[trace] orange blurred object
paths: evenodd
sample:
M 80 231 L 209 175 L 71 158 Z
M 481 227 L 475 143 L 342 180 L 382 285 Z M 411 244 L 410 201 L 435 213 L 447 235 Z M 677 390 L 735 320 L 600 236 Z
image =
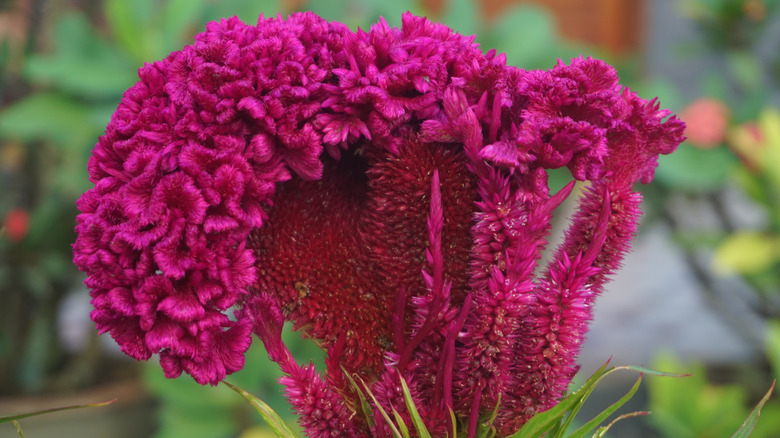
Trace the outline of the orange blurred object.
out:
M 730 114 L 729 108 L 722 102 L 718 100 L 709 98 L 701 98 L 692 102 L 680 112 L 679 116 L 686 124 L 686 129 L 685 134 L 691 144 L 700 148 L 707 149 L 713 148 L 719 145 L 724 141 L 727 127 L 729 122 Z

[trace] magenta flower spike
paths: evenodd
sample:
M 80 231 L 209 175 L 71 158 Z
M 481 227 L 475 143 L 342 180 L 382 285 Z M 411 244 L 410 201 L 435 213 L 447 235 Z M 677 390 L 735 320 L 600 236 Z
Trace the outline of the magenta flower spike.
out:
M 188 373 L 200 384 L 216 384 L 241 368 L 254 332 L 286 375 L 281 381 L 306 433 L 313 438 L 391 436 L 389 427 L 377 414 L 371 422 L 360 416 L 358 394 L 343 371 L 371 392 L 380 406 L 411 422 L 401 387 L 402 378 L 433 436 L 451 435 L 451 412 L 473 437 L 479 420 L 499 405 L 496 426 L 501 437 L 517 431 L 533 414 L 552 407 L 565 392 L 577 368 L 576 361 L 591 315 L 593 301 L 619 266 L 635 232 L 641 198 L 632 185 L 651 181 L 658 155 L 672 152 L 683 139 L 683 124 L 674 116 L 620 86 L 614 69 L 599 60 L 578 58 L 547 71 L 526 71 L 506 65 L 503 55 L 480 51 L 472 39 L 407 13 L 399 30 L 382 21 L 366 32 L 327 22 L 311 13 L 296 13 L 286 19 L 262 17 L 252 26 L 233 18 L 211 23 L 192 45 L 139 69 L 139 82 L 126 92 L 88 163 L 93 188 L 79 199 L 73 262 L 86 273 L 98 331 L 110 333 L 126 354 L 143 361 L 157 354 L 167 377 Z M 587 186 L 563 242 L 546 268 L 537 269 L 555 209 L 572 193 L 574 182 L 552 195 L 547 188 L 547 170 L 564 167 Z M 321 377 L 311 365 L 299 366 L 281 340 L 280 330 L 286 320 L 325 349 L 328 371 Z

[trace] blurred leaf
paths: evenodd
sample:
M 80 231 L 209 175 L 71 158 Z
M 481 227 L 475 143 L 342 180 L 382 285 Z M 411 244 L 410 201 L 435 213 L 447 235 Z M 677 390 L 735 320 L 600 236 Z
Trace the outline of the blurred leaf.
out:
M 161 19 L 162 41 L 163 45 L 162 52 L 167 53 L 181 49 L 183 45 L 192 43 L 192 34 L 202 31 L 201 19 L 206 9 L 206 5 L 204 1 L 200 0 L 169 0 L 164 3 L 161 13 Z M 252 2 L 244 2 L 250 4 Z
M 27 142 L 44 139 L 60 145 L 68 145 L 82 143 L 88 139 L 92 132 L 87 108 L 70 100 L 61 94 L 54 92 L 45 92 L 31 95 L 7 107 L 0 115 L 0 135 L 13 138 Z
M 166 402 L 170 402 L 172 406 L 178 406 L 195 411 L 201 408 L 213 410 L 231 410 L 241 403 L 228 388 L 218 386 L 214 387 L 200 385 L 187 375 L 174 379 L 166 378 L 158 364 L 152 364 L 144 368 L 144 381 L 156 396 Z
M 481 21 L 480 10 L 474 0 L 449 0 L 446 2 L 447 6 L 442 17 L 442 22 L 457 32 L 467 36 L 476 35 Z
M 354 30 L 359 27 L 367 31 L 382 16 L 391 26 L 400 27 L 402 14 L 407 11 L 423 16 L 426 15 L 421 9 L 418 2 L 411 0 L 398 0 L 390 2 L 383 0 L 311 0 L 306 2 L 302 9 L 311 11 L 330 21 L 336 20 L 345 24 L 350 28 Z
M 729 89 L 728 83 L 721 72 L 717 71 L 709 71 L 704 74 L 701 84 L 701 91 L 702 95 L 725 102 L 729 101 L 728 91 Z
M 671 438 L 725 437 L 730 435 L 747 416 L 747 411 L 745 407 L 746 393 L 744 389 L 736 386 L 712 386 L 707 383 L 703 366 L 699 365 L 682 366 L 671 356 L 666 354 L 658 357 L 653 364 L 654 368 L 663 369 L 683 369 L 692 375 L 688 378 L 679 380 L 661 379 L 652 379 L 648 381 L 649 403 L 652 414 L 647 419 L 658 428 L 662 435 Z
M 745 166 L 739 166 L 732 175 L 733 181 L 737 183 L 744 193 L 748 195 L 753 200 L 762 205 L 769 205 L 771 202 L 766 185 L 756 173 L 752 172 Z
M 160 426 L 155 435 L 160 438 L 185 438 L 202 437 L 225 438 L 234 436 L 237 431 L 237 426 L 233 420 L 236 407 L 241 403 L 230 390 L 222 386 L 215 387 L 199 385 L 187 375 L 173 380 L 165 378 L 158 364 L 151 364 L 142 368 L 145 383 L 161 402 L 161 406 L 158 410 L 158 419 Z
M 731 171 L 737 163 L 736 159 L 728 150 L 723 147 L 705 150 L 694 147 L 684 142 L 675 153 L 658 157 L 659 165 L 656 171 L 656 180 L 673 189 L 692 192 L 707 192 L 719 189 L 727 182 Z
M 741 231 L 730 234 L 716 249 L 713 262 L 713 268 L 717 273 L 728 274 L 734 273 L 743 274 L 756 274 L 768 269 L 780 258 L 780 241 L 778 237 L 755 231 Z
M 238 438 L 276 438 L 277 435 L 265 426 L 252 426 L 242 431 Z
M 5 416 L 0 417 L 0 423 L 3 423 L 11 421 L 16 421 L 20 419 L 56 412 L 68 410 L 87 408 L 106 406 L 114 402 L 116 399 L 108 401 L 96 403 L 77 405 L 73 405 L 48 409 Z
M 775 380 L 780 380 L 780 320 L 772 320 L 769 324 L 766 339 L 766 348 L 767 356 L 772 366 Z
M 763 86 L 764 82 L 762 78 L 762 69 L 756 56 L 746 51 L 733 51 L 726 53 L 727 65 L 732 75 L 741 88 L 747 93 L 751 93 Z
M 130 55 L 137 65 L 159 59 L 167 55 L 163 50 L 160 43 L 162 39 L 159 23 L 154 23 L 158 16 L 158 2 L 151 0 L 135 0 L 131 2 L 126 0 L 107 0 L 104 4 L 104 13 L 111 29 L 119 45 Z
M 119 97 L 124 90 L 137 80 L 136 65 L 128 59 L 123 51 L 111 46 L 101 37 L 95 34 L 85 16 L 78 14 L 66 14 L 60 18 L 55 27 L 54 45 L 56 49 L 53 54 L 36 54 L 29 57 L 24 70 L 26 75 L 31 81 L 39 83 L 48 83 L 64 91 L 87 98 Z M 147 29 L 142 29 L 142 34 L 148 33 Z
M 525 5 L 521 7 L 515 7 L 503 13 L 493 27 L 486 45 L 506 54 L 508 64 L 520 66 L 525 69 L 549 69 L 555 64 L 555 52 L 558 44 L 554 21 L 549 13 L 545 9 L 535 6 Z
M 17 430 L 17 434 L 18 434 L 20 438 L 25 438 L 25 436 L 21 427 L 21 426 L 17 420 L 13 420 L 12 422 L 14 426 L 15 426 Z
M 237 428 L 231 411 L 220 409 L 196 409 L 175 405 L 166 405 L 164 409 L 159 410 L 158 419 L 160 426 L 155 432 L 154 437 L 161 438 L 230 438 L 236 436 Z
M 68 264 L 70 265 L 71 252 L 69 246 L 71 242 L 73 230 L 73 225 L 77 209 L 73 203 L 74 199 L 62 196 L 65 192 L 59 190 L 48 194 L 39 202 L 31 213 L 29 232 L 26 241 L 26 246 L 40 255 L 51 253 L 65 255 L 69 259 Z
M 780 192 L 780 112 L 775 108 L 766 108 L 760 113 L 758 121 L 763 139 L 763 149 L 760 163 L 765 174 L 776 191 Z
M 231 17 L 235 15 L 244 22 L 251 25 L 256 23 L 261 12 L 265 18 L 276 17 L 279 13 L 284 17 L 290 12 L 282 9 L 283 2 L 279 0 L 221 0 L 209 2 L 209 7 L 206 19 L 208 21 Z
M 649 98 L 657 97 L 659 101 L 664 108 L 668 108 L 675 110 L 682 108 L 684 104 L 681 95 L 676 86 L 672 81 L 664 78 L 653 78 L 641 82 L 631 89 L 639 95 Z

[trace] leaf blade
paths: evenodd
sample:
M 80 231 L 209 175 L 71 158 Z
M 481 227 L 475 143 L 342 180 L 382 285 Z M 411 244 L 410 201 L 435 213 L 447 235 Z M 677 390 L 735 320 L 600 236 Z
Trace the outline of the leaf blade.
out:
M 276 435 L 277 437 L 286 438 L 298 438 L 298 436 L 290 427 L 268 404 L 246 391 L 225 381 L 221 382 L 240 395 L 248 401 L 261 416 Z
M 776 381 L 774 381 L 767 392 L 751 412 L 745 421 L 731 438 L 745 438 L 749 437 L 756 425 L 760 416 L 760 411 L 771 395 L 775 387 Z
M 0 417 L 0 423 L 15 421 L 25 418 L 42 415 L 55 412 L 78 409 L 84 408 L 101 407 L 114 403 L 117 399 L 113 399 L 108 401 L 88 404 L 74 405 L 53 408 L 30 412 L 9 415 Z

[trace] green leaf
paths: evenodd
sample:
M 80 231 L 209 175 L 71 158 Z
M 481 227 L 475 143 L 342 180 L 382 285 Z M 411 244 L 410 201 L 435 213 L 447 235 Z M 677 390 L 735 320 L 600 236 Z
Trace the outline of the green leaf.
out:
M 351 385 L 358 395 L 359 399 L 361 403 L 361 408 L 367 423 L 370 429 L 372 429 L 374 425 L 374 418 L 373 411 L 364 394 L 362 390 L 357 384 L 350 374 L 342 366 L 342 369 Z
M 618 422 L 624 419 L 640 416 L 647 415 L 651 413 L 647 411 L 637 411 L 628 413 L 621 415 L 613 420 L 608 425 L 600 427 L 592 436 L 592 438 L 603 438 L 612 426 Z
M 756 231 L 740 231 L 731 234 L 719 245 L 715 252 L 713 263 L 714 270 L 719 273 L 726 274 L 736 273 L 746 275 L 760 273 L 771 268 L 780 257 L 780 240 L 775 236 Z
M 479 424 L 479 428 L 477 434 L 481 438 L 490 438 L 496 435 L 496 429 L 493 424 L 498 414 L 501 402 L 501 393 L 499 396 L 496 405 L 488 418 L 484 421 Z
M 25 76 L 33 82 L 49 84 L 63 91 L 87 98 L 112 98 L 118 100 L 122 92 L 137 80 L 136 68 L 140 63 L 134 63 L 123 50 L 109 44 L 106 39 L 96 34 L 83 14 L 66 14 L 56 23 L 54 40 L 55 50 L 53 54 L 33 54 L 27 59 L 24 69 Z
M 404 438 L 396 426 L 382 406 L 380 405 L 378 401 L 370 390 L 365 382 L 361 379 L 361 383 L 365 389 L 366 392 L 370 397 L 373 400 L 374 404 L 386 422 L 388 426 L 393 434 L 394 438 Z
M 24 141 L 29 141 L 45 139 L 64 146 L 87 142 L 94 132 L 90 122 L 87 108 L 73 101 L 61 94 L 53 92 L 43 92 L 34 94 L 16 102 L 0 113 L 0 135 Z
M 225 381 L 222 382 L 222 383 L 246 399 L 256 410 L 262 417 L 275 434 L 279 437 L 284 438 L 294 438 L 298 436 L 281 417 L 263 401 L 244 390 L 233 385 Z
M 704 436 L 721 437 L 733 433 L 734 429 L 746 418 L 748 412 L 745 408 L 746 394 L 745 389 L 737 386 L 713 386 L 707 382 L 704 368 L 700 365 L 689 366 L 685 369 L 692 375 L 684 380 L 671 381 L 667 379 L 652 379 L 648 382 L 649 402 L 650 410 L 654 413 L 647 418 L 654 426 L 663 431 L 665 435 L 677 438 L 694 438 Z M 654 367 L 664 369 L 682 369 L 681 365 L 670 355 L 661 355 L 655 360 Z
M 403 417 L 400 414 L 396 409 L 393 409 L 392 412 L 398 426 L 400 432 L 403 438 L 410 438 L 410 433 L 408 428 L 404 421 Z
M 405 379 L 399 374 L 399 378 L 402 386 L 402 390 L 406 406 L 419 438 L 432 438 L 424 423 L 416 407 Z
M 9 415 L 7 416 L 0 416 L 0 424 L 2 423 L 16 421 L 25 418 L 42 415 L 55 412 L 78 409 L 87 408 L 100 407 L 108 405 L 114 402 L 117 399 L 114 399 L 109 401 L 89 404 L 73 405 L 63 407 L 59 407 L 36 411 Z
M 25 438 L 25 436 L 22 430 L 21 426 L 17 420 L 13 420 L 12 424 L 13 423 L 17 430 L 17 432 L 20 438 Z
M 509 438 L 533 438 L 538 437 L 561 422 L 564 416 L 572 409 L 578 409 L 584 399 L 592 392 L 593 388 L 599 379 L 613 368 L 607 369 L 608 362 L 603 365 L 577 390 L 564 398 L 557 404 L 548 410 L 535 415 L 517 432 Z
M 457 426 L 457 421 L 456 416 L 453 410 L 450 408 L 449 410 L 451 419 L 453 435 L 453 438 L 458 437 Z
M 621 398 L 599 414 L 569 435 L 568 438 L 583 438 L 603 422 L 618 409 L 631 399 L 637 391 L 642 381 L 642 375 L 640 374 L 632 388 Z
M 732 437 L 733 438 L 745 438 L 749 437 L 755 427 L 760 415 L 760 411 L 771 395 L 775 385 L 775 380 L 767 392 L 751 412 L 745 421 Z
M 674 154 L 660 156 L 658 160 L 659 164 L 656 170 L 656 180 L 671 188 L 683 191 L 694 192 L 708 192 L 718 190 L 724 185 L 737 162 L 736 158 L 724 147 L 705 150 L 683 143 Z

